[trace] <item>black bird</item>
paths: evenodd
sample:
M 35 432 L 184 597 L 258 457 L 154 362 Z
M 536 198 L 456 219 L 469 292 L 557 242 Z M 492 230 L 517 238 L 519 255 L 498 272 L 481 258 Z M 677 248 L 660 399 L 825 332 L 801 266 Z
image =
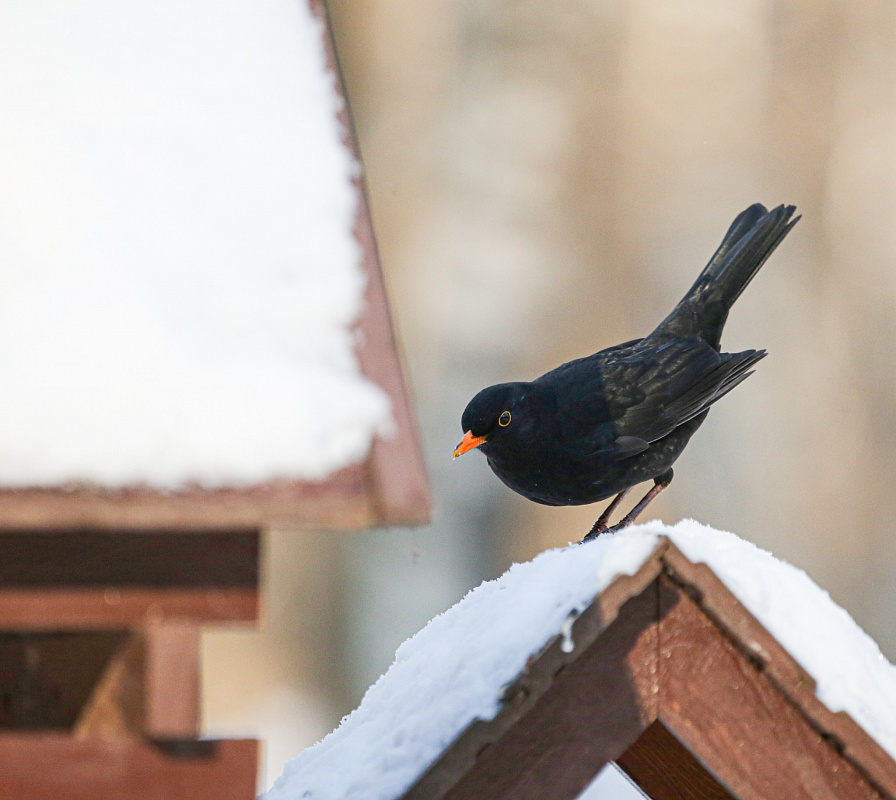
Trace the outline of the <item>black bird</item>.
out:
M 798 220 L 794 206 L 779 206 L 771 211 L 756 203 L 736 217 L 722 243 L 687 294 L 651 334 L 562 365 L 531 382 L 502 383 L 482 390 L 470 401 L 462 415 L 463 437 L 454 452 L 454 458 L 476 447 L 484 453 L 492 470 L 509 488 L 538 503 L 556 506 L 590 504 L 616 495 L 584 540 L 607 530 L 610 516 L 633 485 L 652 479 L 655 485 L 611 531 L 627 526 L 673 479 L 672 465 L 705 418 L 710 406 L 748 377 L 766 350 L 720 353 L 720 337 L 732 304 Z

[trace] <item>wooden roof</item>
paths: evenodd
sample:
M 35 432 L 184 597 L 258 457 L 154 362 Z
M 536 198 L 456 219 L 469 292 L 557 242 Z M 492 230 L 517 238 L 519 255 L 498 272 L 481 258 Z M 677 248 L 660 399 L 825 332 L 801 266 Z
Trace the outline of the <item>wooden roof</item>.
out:
M 363 176 L 360 172 L 355 179 L 359 201 L 354 233 L 362 249 L 362 267 L 366 277 L 365 309 L 357 324 L 357 352 L 362 372 L 390 396 L 395 427 L 394 437 L 374 440 L 366 461 L 342 469 L 321 482 L 283 481 L 241 489 L 229 488 L 213 490 L 194 488 L 173 492 L 144 487 L 111 490 L 85 486 L 0 490 L 0 529 L 53 529 L 87 527 L 95 529 L 265 527 L 358 529 L 373 525 L 426 523 L 430 513 L 430 494 L 418 433 L 393 330 Z M 359 152 L 325 10 L 320 0 L 309 0 L 313 11 L 323 24 L 326 53 L 345 104 L 341 115 L 346 141 L 360 164 Z
M 404 795 L 405 800 L 529 798 L 574 799 L 607 763 L 613 761 L 653 800 L 708 799 L 896 798 L 896 762 L 845 713 L 833 713 L 816 697 L 814 681 L 705 565 L 692 563 L 665 537 L 636 574 L 617 578 L 576 621 L 571 631 L 575 647 L 565 654 L 560 636 L 532 658 L 523 674 L 504 691 L 502 709 L 492 721 L 475 721 Z

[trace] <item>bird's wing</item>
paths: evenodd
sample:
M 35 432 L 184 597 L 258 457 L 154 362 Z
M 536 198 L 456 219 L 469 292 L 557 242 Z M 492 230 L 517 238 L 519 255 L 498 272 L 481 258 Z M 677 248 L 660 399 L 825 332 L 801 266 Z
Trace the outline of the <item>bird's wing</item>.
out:
M 659 346 L 643 346 L 607 359 L 601 370 L 610 413 L 615 423 L 616 437 L 635 437 L 650 443 L 662 438 L 703 411 L 751 374 L 750 368 L 766 355 L 765 351 L 752 350 L 734 354 L 720 353 L 697 337 L 672 339 Z
M 540 377 L 534 384 L 549 388 L 552 398 L 552 437 L 561 449 L 618 460 L 629 458 L 646 450 L 650 445 L 701 413 L 749 375 L 751 366 L 765 355 L 765 351 L 752 350 L 735 354 L 719 353 L 701 337 L 669 338 L 663 342 L 635 340 L 565 364 Z

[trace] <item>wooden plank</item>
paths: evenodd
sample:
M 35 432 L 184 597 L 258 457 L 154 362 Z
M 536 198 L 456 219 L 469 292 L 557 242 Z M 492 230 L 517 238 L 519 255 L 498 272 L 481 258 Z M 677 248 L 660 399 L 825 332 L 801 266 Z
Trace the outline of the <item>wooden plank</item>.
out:
M 194 625 L 152 624 L 142 630 L 145 645 L 144 680 L 144 701 L 145 705 L 143 730 L 149 738 L 194 738 L 199 735 L 200 712 L 200 651 L 199 628 Z
M 614 762 L 653 800 L 736 800 L 702 765 L 665 727 L 661 722 L 656 721 L 646 729 L 636 742 Z
M 279 482 L 239 489 L 202 490 L 197 488 L 176 492 L 165 492 L 146 487 L 109 490 L 86 486 L 60 488 L 0 489 L 0 531 L 30 528 L 53 529 L 66 528 L 121 529 L 179 528 L 202 529 L 235 527 L 262 528 L 359 529 L 374 523 L 378 518 L 370 492 L 367 468 L 363 465 L 353 465 L 335 473 L 323 482 Z
M 0 798 L 40 798 L 44 800 L 138 800 L 142 798 L 164 798 L 168 800 L 194 800 L 198 798 L 214 798 L 218 800 L 255 800 L 258 744 L 252 740 L 232 740 L 172 743 L 164 747 L 131 739 L 78 739 L 62 734 L 0 735 Z
M 741 800 L 769 800 L 776 797 L 791 800 L 817 800 L 822 797 L 840 800 L 879 800 L 882 796 L 821 735 L 730 637 L 726 636 L 679 585 L 663 575 L 663 618 L 660 624 L 660 720 L 730 793 Z
M 184 591 L 176 589 L 121 589 L 110 587 L 106 589 L 32 589 L 0 590 L 0 630 L 30 630 L 37 631 L 101 629 L 119 629 L 141 624 L 148 619 L 213 624 L 217 623 L 254 622 L 258 619 L 259 600 L 257 591 L 250 589 L 206 590 Z
M 124 736 L 154 739 L 194 739 L 199 734 L 200 700 L 199 628 L 194 625 L 151 624 L 141 630 L 129 632 L 127 642 L 109 663 L 79 715 L 74 732 L 80 737 L 101 736 L 108 738 Z
M 38 630 L 130 627 L 151 619 L 208 622 L 253 621 L 257 618 L 260 534 L 256 529 L 199 531 L 167 530 L 123 530 L 101 531 L 79 530 L 16 530 L 0 535 L 0 630 L 34 629 Z
M 524 799 L 550 797 L 560 800 L 576 797 L 607 762 L 619 756 L 653 720 L 656 707 L 657 647 L 656 620 L 658 605 L 656 590 L 649 588 L 621 605 L 613 622 L 590 644 L 585 644 L 587 628 L 601 628 L 599 623 L 584 617 L 600 613 L 596 603 L 573 626 L 574 651 L 564 654 L 561 640 L 555 640 L 530 666 L 524 676 L 509 688 L 504 706 L 494 720 L 473 724 L 406 794 L 405 799 L 496 800 L 500 798 Z
M 779 688 L 830 744 L 840 751 L 886 795 L 896 798 L 896 762 L 845 712 L 832 712 L 816 697 L 814 681 L 772 635 L 749 613 L 705 564 L 692 564 L 672 543 L 662 556 L 666 572 L 690 591 L 706 614 L 739 646 L 746 656 L 762 669 L 767 679 Z
M 322 23 L 328 65 L 337 79 L 337 87 L 344 101 L 340 114 L 345 141 L 360 166 L 353 179 L 359 196 L 354 232 L 362 252 L 362 266 L 366 279 L 364 308 L 356 326 L 358 334 L 357 352 L 362 371 L 389 394 L 395 426 L 394 434 L 386 438 L 376 437 L 367 464 L 378 516 L 384 524 L 422 524 L 428 521 L 431 509 L 431 496 L 418 428 L 400 358 L 387 298 L 386 288 L 373 226 L 361 153 L 324 0 L 309 0 L 312 11 Z
M 254 529 L 192 531 L 177 529 L 165 529 L 106 531 L 78 529 L 40 530 L 11 530 L 0 536 L 0 586 L 4 589 L 20 588 L 129 587 L 175 587 L 180 589 L 225 588 L 256 588 L 259 580 L 260 532 Z

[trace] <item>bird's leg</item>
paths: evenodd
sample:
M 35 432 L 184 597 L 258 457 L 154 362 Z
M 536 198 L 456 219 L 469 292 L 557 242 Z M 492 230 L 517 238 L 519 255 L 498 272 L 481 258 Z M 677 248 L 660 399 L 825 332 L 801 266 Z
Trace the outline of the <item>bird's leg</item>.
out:
M 655 479 L 655 484 L 625 517 L 618 523 L 608 530 L 612 532 L 616 532 L 625 528 L 632 524 L 648 504 L 658 495 L 671 483 L 673 476 L 673 472 L 670 468 L 668 471 Z
M 609 518 L 629 492 L 630 488 L 622 491 L 616 496 L 603 512 L 587 534 L 583 539 L 582 542 L 590 541 L 608 529 Z

